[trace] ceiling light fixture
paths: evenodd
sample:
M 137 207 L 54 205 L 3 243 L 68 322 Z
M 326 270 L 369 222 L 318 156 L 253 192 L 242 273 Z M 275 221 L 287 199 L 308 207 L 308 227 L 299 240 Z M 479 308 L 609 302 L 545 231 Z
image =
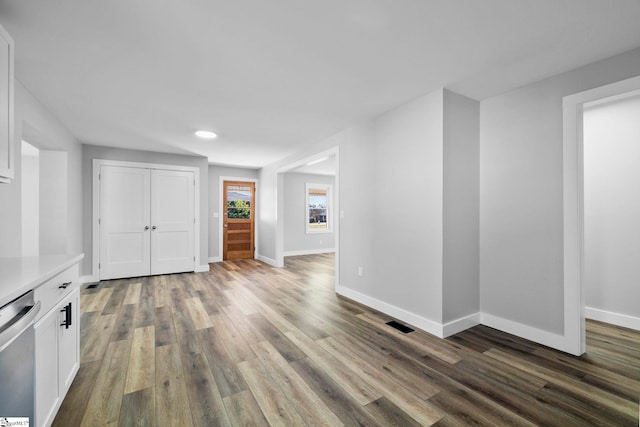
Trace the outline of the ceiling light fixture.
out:
M 211 131 L 201 130 L 199 130 L 195 132 L 195 135 L 201 138 L 208 139 L 212 139 L 217 137 L 217 134 Z
M 322 162 L 328 159 L 328 157 L 322 157 L 324 158 L 317 159 L 310 162 L 305 165 L 308 166 L 309 166 L 317 164 Z

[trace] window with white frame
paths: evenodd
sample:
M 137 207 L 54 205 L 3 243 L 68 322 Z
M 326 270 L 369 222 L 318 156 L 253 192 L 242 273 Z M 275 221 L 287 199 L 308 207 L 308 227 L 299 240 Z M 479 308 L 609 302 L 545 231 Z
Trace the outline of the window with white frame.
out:
M 306 183 L 306 233 L 328 233 L 332 231 L 331 216 L 331 205 L 332 189 L 330 184 L 316 184 Z

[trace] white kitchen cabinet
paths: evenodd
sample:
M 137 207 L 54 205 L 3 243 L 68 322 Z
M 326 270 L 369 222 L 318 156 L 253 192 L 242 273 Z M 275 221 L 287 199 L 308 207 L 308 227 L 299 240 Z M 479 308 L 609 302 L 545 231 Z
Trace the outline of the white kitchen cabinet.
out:
M 77 265 L 63 272 L 36 289 L 36 299 L 40 298 L 44 310 L 35 324 L 36 349 L 35 422 L 37 427 L 50 426 L 79 368 L 79 336 L 80 332 L 79 323 L 80 319 L 79 310 L 79 284 L 77 280 Z
M 12 39 L 2 26 L 0 26 L 0 183 L 8 183 L 14 176 L 14 142 L 13 138 L 14 120 L 14 44 Z

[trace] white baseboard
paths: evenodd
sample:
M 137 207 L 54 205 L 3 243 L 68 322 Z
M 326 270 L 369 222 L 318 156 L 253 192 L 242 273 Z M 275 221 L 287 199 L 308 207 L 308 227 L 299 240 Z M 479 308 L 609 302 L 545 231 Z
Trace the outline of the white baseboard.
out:
M 585 317 L 589 319 L 600 321 L 631 329 L 640 330 L 640 318 L 632 316 L 611 312 L 594 308 L 586 307 L 585 310 Z
M 289 256 L 297 256 L 310 255 L 328 253 L 335 253 L 335 248 L 324 248 L 320 249 L 301 250 L 295 251 L 285 251 L 282 255 L 286 257 Z
M 209 265 L 207 264 L 204 265 L 196 266 L 195 272 L 197 273 L 202 272 L 206 272 L 210 271 Z
M 480 324 L 481 313 L 475 313 L 470 315 L 457 319 L 447 323 L 442 326 L 443 332 L 443 337 L 448 337 Z
M 222 257 L 210 257 L 208 260 L 209 264 L 210 263 L 222 262 Z
M 336 286 L 336 293 L 384 313 L 409 324 L 417 327 L 440 338 L 444 338 L 443 331 L 443 325 L 410 312 L 372 297 L 342 286 Z
M 519 337 L 556 349 L 569 353 L 574 354 L 574 349 L 564 336 L 506 319 L 486 313 L 481 313 L 480 318 L 480 323 L 482 324 Z
M 282 267 L 276 262 L 277 261 L 272 259 L 259 254 L 258 253 L 257 258 L 258 260 L 270 265 L 274 267 Z
M 81 276 L 79 277 L 79 281 L 81 284 L 98 282 L 99 280 L 99 278 L 95 276 L 91 275 L 87 275 L 85 276 Z

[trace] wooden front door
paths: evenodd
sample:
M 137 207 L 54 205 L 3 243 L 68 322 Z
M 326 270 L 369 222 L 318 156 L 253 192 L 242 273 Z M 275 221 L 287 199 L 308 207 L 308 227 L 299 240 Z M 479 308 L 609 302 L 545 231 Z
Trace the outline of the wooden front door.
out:
M 249 259 L 253 259 L 255 250 L 254 244 L 255 216 L 255 183 L 251 182 L 224 181 L 223 190 L 223 205 L 224 209 L 223 220 L 223 260 Z

